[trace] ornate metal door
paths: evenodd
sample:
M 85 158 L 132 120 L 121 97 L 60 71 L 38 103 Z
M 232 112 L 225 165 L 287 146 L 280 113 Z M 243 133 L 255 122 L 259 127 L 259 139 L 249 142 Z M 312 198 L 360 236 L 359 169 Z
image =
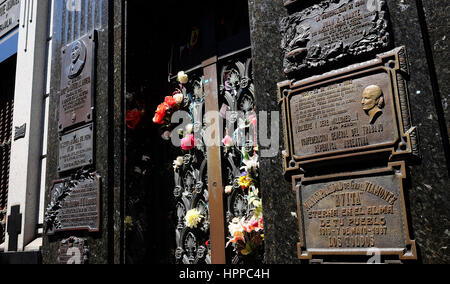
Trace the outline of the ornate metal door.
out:
M 177 223 L 176 232 L 177 249 L 175 254 L 177 262 L 187 264 L 210 263 L 233 263 L 262 262 L 263 246 L 263 231 L 261 202 L 258 187 L 258 165 L 255 102 L 252 74 L 252 66 L 250 50 L 246 49 L 240 52 L 205 62 L 202 67 L 187 72 L 188 81 L 176 86 L 173 98 L 182 96 L 183 100 L 179 107 L 174 106 L 173 110 L 187 110 L 191 121 L 184 129 L 178 129 L 171 125 L 166 126 L 171 135 L 180 135 L 182 152 L 174 162 L 174 173 L 175 183 L 174 196 L 176 200 Z M 217 120 L 221 122 L 213 125 L 209 122 Z M 214 135 L 208 135 L 208 131 L 212 131 Z M 165 101 L 170 104 L 170 98 Z M 157 114 L 155 120 L 159 119 Z

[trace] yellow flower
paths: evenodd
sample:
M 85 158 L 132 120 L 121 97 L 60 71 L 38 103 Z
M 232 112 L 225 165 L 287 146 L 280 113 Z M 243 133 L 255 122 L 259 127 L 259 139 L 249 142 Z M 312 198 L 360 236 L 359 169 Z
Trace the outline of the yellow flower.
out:
M 197 228 L 198 225 L 204 217 L 198 209 L 195 208 L 189 211 L 188 211 L 185 217 L 185 225 L 190 228 L 193 229 L 193 228 Z
M 124 221 L 124 224 L 127 231 L 128 229 L 128 231 L 132 229 L 134 225 L 133 222 L 133 220 L 131 216 L 127 216 Z
M 253 181 L 248 175 L 248 174 L 246 175 L 242 175 L 239 179 L 238 183 L 243 189 L 247 189 L 248 188 L 252 185 Z

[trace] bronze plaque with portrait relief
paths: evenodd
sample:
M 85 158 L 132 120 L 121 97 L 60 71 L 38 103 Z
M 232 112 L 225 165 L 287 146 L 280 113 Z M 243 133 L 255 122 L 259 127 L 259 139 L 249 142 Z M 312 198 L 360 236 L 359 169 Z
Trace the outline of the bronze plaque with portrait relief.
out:
M 408 96 L 403 76 L 407 74 L 407 66 L 403 47 L 380 55 L 376 59 L 363 63 L 354 65 L 297 82 L 291 81 L 284 82 L 279 84 L 279 93 L 285 116 L 286 145 L 285 162 L 286 171 L 294 170 L 307 164 L 326 159 L 336 159 L 353 154 L 361 155 L 378 151 L 392 152 L 392 156 L 403 154 L 417 154 L 417 145 L 415 129 L 411 124 L 409 112 Z
M 389 164 L 388 168 L 367 171 L 333 175 L 311 178 L 300 176 L 293 177 L 294 188 L 297 192 L 298 200 L 298 214 L 300 222 L 300 242 L 298 246 L 299 259 L 309 259 L 325 255 L 359 255 L 364 256 L 373 254 L 397 256 L 401 260 L 413 260 L 417 258 L 415 242 L 410 238 L 406 214 L 403 186 L 403 181 L 406 177 L 406 170 L 404 161 Z
M 62 48 L 61 54 L 62 58 L 61 79 L 61 90 L 59 108 L 59 131 L 63 131 L 75 125 L 82 123 L 87 123 L 93 121 L 93 107 L 94 77 L 95 63 L 95 34 L 91 33 Z

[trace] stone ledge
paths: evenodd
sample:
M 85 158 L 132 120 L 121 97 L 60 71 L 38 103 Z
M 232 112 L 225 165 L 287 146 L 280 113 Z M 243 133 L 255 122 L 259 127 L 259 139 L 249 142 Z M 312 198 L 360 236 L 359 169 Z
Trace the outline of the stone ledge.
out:
M 40 251 L 36 251 L 34 252 L 18 252 L 4 253 L 0 253 L 0 265 L 9 264 L 42 264 L 42 255 Z

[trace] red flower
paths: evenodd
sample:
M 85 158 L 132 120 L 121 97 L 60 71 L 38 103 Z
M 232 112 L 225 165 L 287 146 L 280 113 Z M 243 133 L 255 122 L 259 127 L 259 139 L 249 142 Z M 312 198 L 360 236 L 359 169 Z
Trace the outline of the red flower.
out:
M 134 129 L 137 127 L 141 120 L 142 116 L 140 111 L 136 109 L 132 109 L 134 110 L 128 110 L 126 114 L 126 123 L 128 128 L 130 129 Z
M 171 96 L 167 96 L 165 99 L 165 103 L 170 107 L 168 108 L 172 108 L 177 105 L 177 101 L 172 97 Z
M 153 118 L 153 122 L 157 124 L 164 124 L 164 120 L 166 115 L 166 113 L 170 108 L 168 104 L 167 103 L 163 103 L 159 105 L 156 111 L 155 117 Z

